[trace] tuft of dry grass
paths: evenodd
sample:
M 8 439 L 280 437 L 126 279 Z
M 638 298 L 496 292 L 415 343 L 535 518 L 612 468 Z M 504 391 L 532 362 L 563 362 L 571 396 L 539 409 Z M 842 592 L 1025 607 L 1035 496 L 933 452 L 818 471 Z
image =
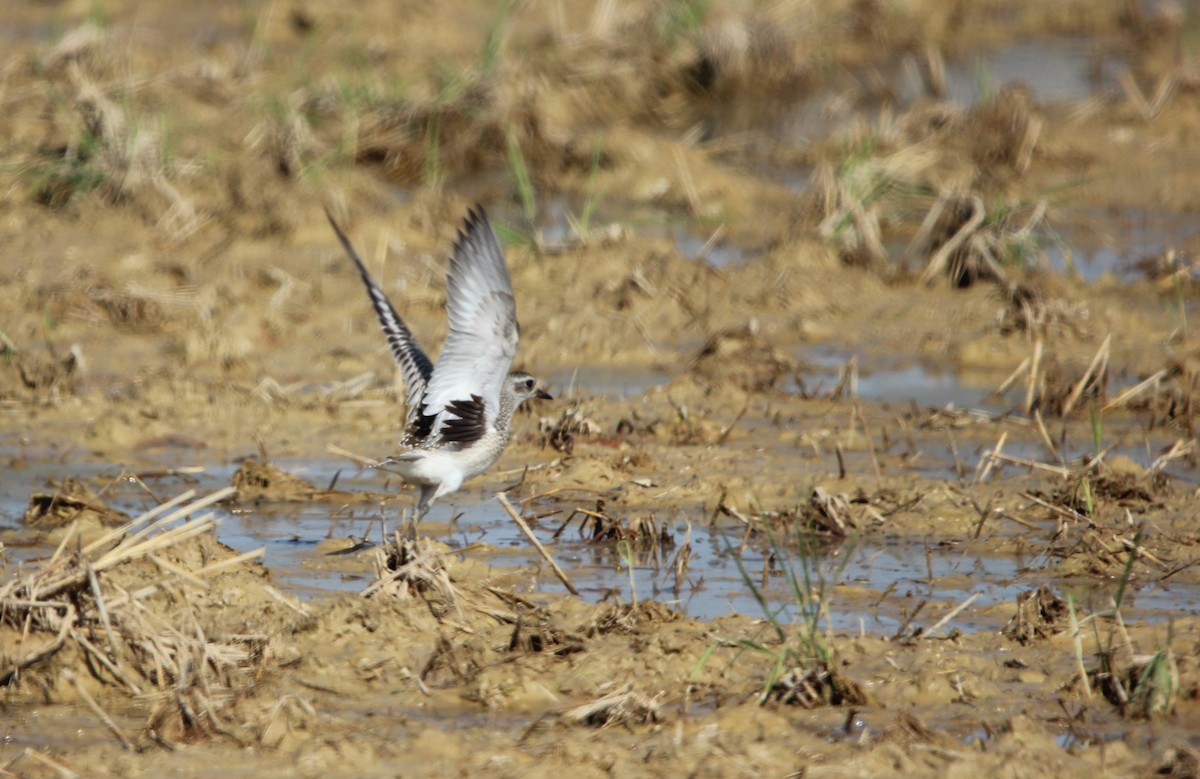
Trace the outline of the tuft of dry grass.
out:
M 948 191 L 941 194 L 930 209 L 912 245 L 922 246 L 930 258 L 921 278 L 922 283 L 929 283 L 939 276 L 946 275 L 954 287 L 965 288 L 981 280 L 1006 283 L 1008 276 L 1004 266 L 1033 264 L 1040 255 L 1036 241 L 1036 230 L 1043 226 L 1047 206 L 1040 202 L 1030 209 L 1007 206 L 989 209 L 980 194 L 972 192 L 964 194 Z M 1018 227 L 1017 218 L 1025 209 L 1029 212 Z
M 776 679 L 767 692 L 766 699 L 810 709 L 827 706 L 862 705 L 868 702 L 867 696 L 855 682 L 841 673 L 836 667 L 827 667 L 821 664 L 816 664 L 806 668 L 794 667 Z
M 1067 612 L 1067 603 L 1043 584 L 1037 589 L 1024 592 L 1017 596 L 1017 611 L 1002 632 L 1008 638 L 1024 645 L 1034 641 L 1047 638 L 1065 629 L 1063 622 Z
M 1001 292 L 1004 304 L 998 316 L 998 327 L 1001 334 L 1022 333 L 1031 339 L 1067 333 L 1079 336 L 1085 335 L 1084 325 L 1090 316 L 1086 302 L 1072 302 L 1048 296 L 1034 286 L 1019 282 L 1006 284 Z
M 602 429 L 578 403 L 573 403 L 563 409 L 557 419 L 550 417 L 539 418 L 538 427 L 543 446 L 549 446 L 555 450 L 567 455 L 573 454 L 576 441 L 581 438 L 586 439 L 600 434 Z
M 279 173 L 290 178 L 300 177 L 313 162 L 326 152 L 326 147 L 316 137 L 310 123 L 303 110 L 304 92 L 298 92 L 291 95 L 273 110 L 270 117 L 253 129 L 247 139 L 248 144 L 270 159 Z
M 580 537 L 593 544 L 616 544 L 623 541 L 630 543 L 633 548 L 640 551 L 655 551 L 674 548 L 675 542 L 667 525 L 652 514 L 642 516 L 622 517 L 607 513 L 605 501 L 598 498 L 595 510 L 576 507 L 553 534 L 556 539 L 576 517 L 579 521 L 578 530 Z
M 125 694 L 151 702 L 151 713 L 141 738 L 160 743 L 201 740 L 217 734 L 235 735 L 236 725 L 227 715 L 233 702 L 261 663 L 266 639 L 243 636 L 216 639 L 204 634 L 188 601 L 188 591 L 208 586 L 205 581 L 221 572 L 262 556 L 263 549 L 215 561 L 192 571 L 166 561 L 163 553 L 214 531 L 221 522 L 210 513 L 192 516 L 232 494 L 230 487 L 196 500 L 191 490 L 87 542 L 77 535 L 74 521 L 52 558 L 0 586 L 0 631 L 18 632 L 20 651 L 0 668 L 0 683 L 19 685 L 27 675 L 53 673 L 52 661 L 62 658 L 58 676 L 71 685 L 127 749 L 139 746 L 121 730 L 68 665 L 79 663 L 95 678 Z M 148 561 L 161 573 L 132 592 L 113 582 L 111 575 L 121 568 Z M 166 588 L 184 604 L 182 616 L 171 619 L 149 604 L 150 598 Z
M 1168 645 L 1154 653 L 1129 655 L 1114 648 L 1098 652 L 1099 665 L 1088 673 L 1090 686 L 1096 689 L 1126 717 L 1134 719 L 1153 719 L 1171 715 L 1180 698 L 1181 688 L 1180 670 L 1174 653 Z
M 565 723 L 601 728 L 617 725 L 631 726 L 658 723 L 661 719 L 661 713 L 656 699 L 648 697 L 634 690 L 631 685 L 627 684 L 619 689 L 596 700 L 576 707 L 562 714 L 562 719 Z
M 203 219 L 192 202 L 171 181 L 183 168 L 171 160 L 159 121 L 135 116 L 132 100 L 122 105 L 121 97 L 128 97 L 145 84 L 137 79 L 105 80 L 105 74 L 115 70 L 117 44 L 111 35 L 89 23 L 68 33 L 42 56 L 35 68 L 45 79 L 35 84 L 37 93 L 64 94 L 68 99 L 51 100 L 48 108 L 49 138 L 30 158 L 33 198 L 51 208 L 61 207 L 77 196 L 95 192 L 111 203 L 136 204 L 147 213 L 157 214 L 158 227 L 173 240 L 184 240 L 198 231 Z
M 434 614 L 440 618 L 451 612 L 461 615 L 460 595 L 446 567 L 447 548 L 440 548 L 428 539 L 404 539 L 397 530 L 389 541 L 376 550 L 374 559 L 375 581 L 360 593 L 365 599 L 380 596 L 401 600 L 421 598 L 429 605 Z
M 745 528 L 744 545 L 751 537 L 764 536 L 768 537 L 782 529 L 784 537 L 799 534 L 812 542 L 836 544 L 871 525 L 883 524 L 887 519 L 867 501 L 852 501 L 845 493 L 830 493 L 821 486 L 813 488 L 806 502 L 794 508 L 781 511 L 762 511 L 748 516 L 724 500 L 719 503 L 717 511 L 741 522 Z

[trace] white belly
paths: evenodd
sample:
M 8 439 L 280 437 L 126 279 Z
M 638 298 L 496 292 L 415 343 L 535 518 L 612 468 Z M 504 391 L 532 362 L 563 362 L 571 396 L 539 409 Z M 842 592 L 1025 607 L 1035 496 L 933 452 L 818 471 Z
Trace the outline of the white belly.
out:
M 497 460 L 507 442 L 506 438 L 493 432 L 463 450 L 421 449 L 408 450 L 392 458 L 392 468 L 408 482 L 436 487 L 438 496 L 445 495 L 458 489 L 465 480 L 483 472 Z

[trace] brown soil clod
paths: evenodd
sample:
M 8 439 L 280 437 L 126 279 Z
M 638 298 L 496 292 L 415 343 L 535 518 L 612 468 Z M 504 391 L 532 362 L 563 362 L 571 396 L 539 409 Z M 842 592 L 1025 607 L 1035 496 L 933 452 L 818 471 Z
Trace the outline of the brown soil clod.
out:
M 105 527 L 117 527 L 129 521 L 128 515 L 105 504 L 97 494 L 83 481 L 68 476 L 54 493 L 33 493 L 21 520 L 27 525 L 42 528 L 66 527 L 77 520 L 83 522 L 94 521 Z
M 634 604 L 608 604 L 601 606 L 584 632 L 587 636 L 604 635 L 615 633 L 638 634 L 653 630 L 654 626 L 672 622 L 680 619 L 680 614 L 666 605 L 653 601 L 645 600 Z
M 759 333 L 755 324 L 739 330 L 726 331 L 712 335 L 696 357 L 692 370 L 698 376 L 716 386 L 726 382 L 749 392 L 761 392 L 777 389 L 782 383 L 795 375 L 798 365 L 796 361 L 783 353 L 764 336 Z
M 230 480 L 237 491 L 236 497 L 240 502 L 305 501 L 310 500 L 322 492 L 313 484 L 301 478 L 282 470 L 268 461 L 251 458 L 245 460 Z
M 626 686 L 599 699 L 576 707 L 562 714 L 562 718 L 564 722 L 599 728 L 609 727 L 614 725 L 633 726 L 657 723 L 662 719 L 658 702 L 634 690 L 631 685 Z
M 565 632 L 556 625 L 554 619 L 543 610 L 535 609 L 526 613 L 518 614 L 513 621 L 513 630 L 508 645 L 510 651 L 523 653 L 548 654 L 563 656 L 584 651 L 585 646 L 581 638 Z
M 1067 614 L 1067 603 L 1044 585 L 1037 589 L 1024 592 L 1017 596 L 1017 611 L 1002 632 L 1008 638 L 1022 644 L 1044 639 L 1061 632 L 1064 628 L 1062 622 Z
M 52 349 L 49 354 L 18 352 L 5 337 L 5 342 L 0 350 L 0 400 L 15 400 L 41 402 L 51 401 L 74 394 L 78 371 L 81 366 L 81 354 L 78 347 L 73 347 L 61 358 Z
M 857 684 L 835 668 L 830 669 L 819 663 L 805 669 L 797 667 L 788 670 L 775 681 L 767 691 L 766 699 L 810 709 L 824 706 L 863 705 L 868 702 L 867 696 Z
M 555 450 L 567 455 L 573 454 L 576 441 L 599 435 L 603 429 L 577 404 L 572 404 L 563 409 L 557 420 L 550 417 L 543 417 L 538 424 L 543 446 L 549 446 Z

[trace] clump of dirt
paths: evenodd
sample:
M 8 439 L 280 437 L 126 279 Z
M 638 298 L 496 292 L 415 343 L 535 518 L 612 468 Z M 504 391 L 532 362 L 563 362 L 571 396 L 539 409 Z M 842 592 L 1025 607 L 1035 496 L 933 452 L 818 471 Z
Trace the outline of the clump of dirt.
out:
M 655 700 L 639 693 L 627 686 L 590 703 L 583 704 L 562 714 L 561 718 L 564 722 L 600 728 L 616 725 L 623 725 L 630 727 L 658 723 L 661 719 L 659 706 Z
M 263 455 L 261 458 L 246 458 L 231 478 L 231 482 L 236 491 L 234 499 L 238 503 L 324 502 L 360 503 L 376 500 L 381 496 L 369 493 L 336 489 L 337 478 L 332 480 L 329 487 L 319 488 L 310 481 L 280 468 Z
M 247 458 L 230 479 L 236 491 L 236 499 L 241 502 L 298 501 L 310 501 L 322 492 L 313 484 L 279 468 L 266 459 Z
M 542 438 L 543 446 L 549 446 L 555 450 L 567 455 L 573 454 L 576 441 L 580 439 L 586 439 L 599 435 L 603 430 L 589 415 L 587 411 L 577 403 L 573 403 L 562 410 L 558 418 L 544 417 L 540 419 L 538 425 Z
M 763 392 L 778 388 L 784 382 L 795 376 L 798 366 L 795 360 L 788 357 L 759 333 L 756 326 L 752 325 L 740 330 L 723 332 L 711 336 L 696 357 L 691 371 L 715 391 L 728 384 L 747 392 Z
M 781 675 L 770 687 L 767 692 L 768 699 L 808 709 L 826 706 L 863 705 L 868 702 L 868 698 L 859 685 L 838 670 L 818 664 L 807 668 L 792 668 Z
M 42 528 L 57 528 L 66 527 L 77 521 L 81 523 L 95 523 L 101 526 L 116 527 L 123 525 L 131 519 L 128 515 L 107 505 L 83 480 L 67 476 L 53 493 L 31 493 L 29 504 L 22 516 L 22 521 L 27 525 Z
M 979 171 L 998 182 L 1027 173 L 1044 126 L 1044 120 L 1038 114 L 1034 95 L 1024 84 L 1013 84 L 1001 88 L 997 93 L 969 113 L 963 135 L 971 140 L 971 153 Z
M 59 357 L 52 349 L 49 354 L 22 352 L 9 342 L 0 349 L 0 400 L 31 402 L 52 402 L 75 393 L 75 378 L 80 366 L 80 353 L 76 347 Z
M 1067 615 L 1067 603 L 1051 591 L 1047 586 L 1043 585 L 1037 589 L 1024 592 L 1017 596 L 1017 611 L 1002 632 L 1008 638 L 1022 644 L 1045 639 L 1063 630 L 1062 621 Z
M 601 606 L 589 617 L 590 621 L 585 630 L 587 636 L 606 635 L 615 633 L 634 634 L 651 634 L 657 625 L 673 622 L 679 619 L 679 614 L 660 603 L 653 601 L 642 601 L 634 604 L 609 604 Z

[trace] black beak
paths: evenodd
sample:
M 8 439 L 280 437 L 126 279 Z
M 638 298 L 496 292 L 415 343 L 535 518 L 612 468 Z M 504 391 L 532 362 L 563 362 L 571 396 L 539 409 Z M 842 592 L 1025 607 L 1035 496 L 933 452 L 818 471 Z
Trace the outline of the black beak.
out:
M 549 400 L 553 400 L 553 396 L 544 390 L 539 387 L 533 395 L 534 398 Z

